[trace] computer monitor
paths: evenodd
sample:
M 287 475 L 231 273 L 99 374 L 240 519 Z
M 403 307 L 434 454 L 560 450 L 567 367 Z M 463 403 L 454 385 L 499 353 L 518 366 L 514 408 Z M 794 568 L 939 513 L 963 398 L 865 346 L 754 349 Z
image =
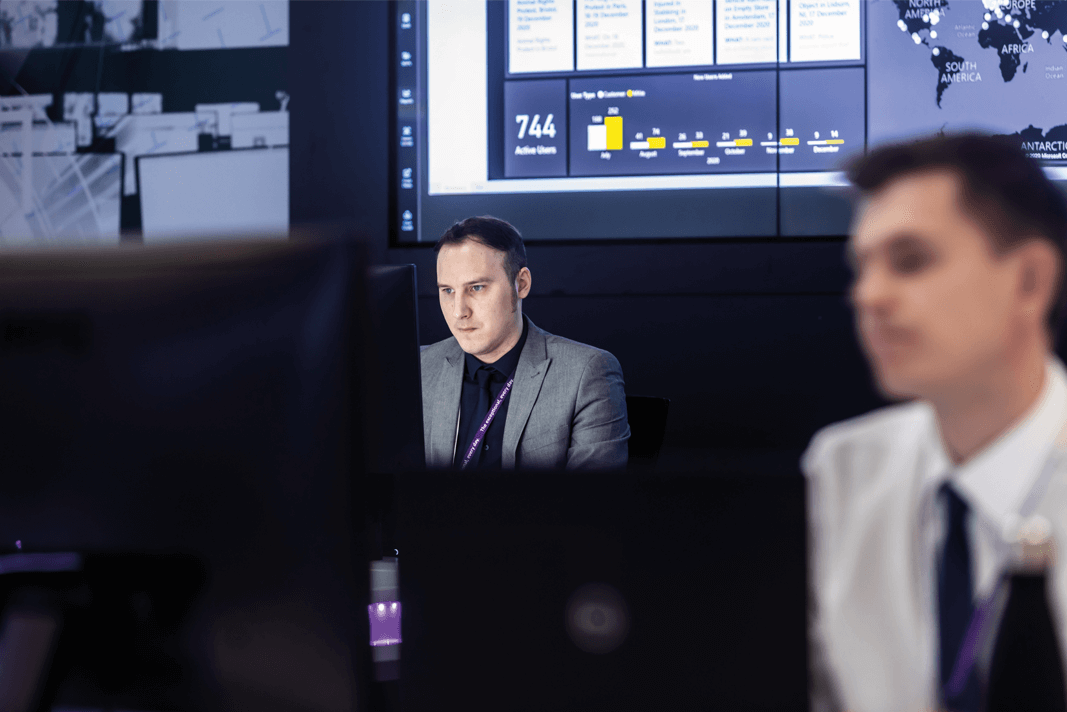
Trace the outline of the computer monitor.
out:
M 380 387 L 381 407 L 372 423 L 376 447 L 373 454 L 375 461 L 369 466 L 376 472 L 403 472 L 421 469 L 425 466 L 420 352 L 419 345 L 416 270 L 415 264 L 372 267 L 369 271 L 368 280 L 370 315 L 374 331 L 374 353 L 378 360 L 378 371 L 382 378 L 373 379 Z
M 27 708 L 349 710 L 361 707 L 369 633 L 361 490 L 368 443 L 363 435 L 368 347 L 363 250 L 356 241 L 334 239 L 0 253 L 0 577 L 5 627 L 0 631 L 0 651 L 53 644 L 58 660 L 66 654 L 64 676 L 43 678 Z M 95 625 L 96 639 L 65 640 L 62 615 L 49 613 L 33 627 L 42 600 L 63 610 L 79 609 L 79 590 L 89 601 L 110 601 L 108 623 Z M 115 646 L 148 639 L 155 651 L 175 663 L 139 678 L 116 669 Z M 48 638 L 49 614 L 60 632 Z M 12 577 L 26 576 L 26 586 L 11 586 Z
M 402 707 L 406 712 L 440 709 L 443 700 L 468 710 L 807 710 L 807 667 L 804 481 L 801 476 L 699 475 L 682 476 L 621 474 L 511 472 L 465 475 L 443 474 L 397 477 L 400 597 L 403 613 L 399 682 Z

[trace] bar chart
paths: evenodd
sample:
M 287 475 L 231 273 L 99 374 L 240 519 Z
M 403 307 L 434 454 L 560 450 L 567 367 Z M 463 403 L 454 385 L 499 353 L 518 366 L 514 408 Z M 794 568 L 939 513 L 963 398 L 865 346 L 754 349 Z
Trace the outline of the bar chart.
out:
M 618 151 L 623 149 L 623 120 L 621 116 L 608 116 L 602 118 L 601 122 L 590 124 L 587 128 L 587 145 L 588 151 Z M 602 117 L 594 117 L 595 120 Z
M 777 159 L 756 146 L 752 137 L 774 132 L 777 112 L 774 71 L 735 72 L 714 81 L 704 80 L 704 75 L 682 74 L 622 78 L 572 79 L 569 83 L 571 134 L 569 176 L 755 172 L 776 171 Z

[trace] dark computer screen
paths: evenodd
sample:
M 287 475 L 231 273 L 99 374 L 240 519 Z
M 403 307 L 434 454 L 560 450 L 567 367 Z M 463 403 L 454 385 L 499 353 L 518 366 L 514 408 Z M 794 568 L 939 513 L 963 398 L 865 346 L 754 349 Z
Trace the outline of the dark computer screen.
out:
M 99 600 L 117 600 L 114 616 L 141 621 L 133 638 L 155 640 L 159 653 L 176 664 L 142 676 L 117 671 L 105 640 L 58 641 L 58 651 L 85 648 L 86 656 L 67 658 L 65 675 L 48 679 L 43 700 L 76 708 L 355 709 L 360 698 L 367 637 L 367 581 L 361 489 L 366 457 L 363 379 L 368 345 L 362 248 L 343 239 L 0 253 L 0 455 L 5 471 L 0 493 L 0 562 L 4 568 L 5 642 L 27 627 L 27 600 L 13 598 L 10 575 L 37 577 L 20 590 L 47 588 L 68 612 L 82 605 L 65 595 L 85 588 Z M 115 561 L 133 561 L 118 576 L 105 574 Z M 69 565 L 50 572 L 47 561 L 58 554 Z
M 421 368 L 418 328 L 416 266 L 409 265 L 374 266 L 368 272 L 368 291 L 371 323 L 374 330 L 373 354 L 376 359 L 376 372 L 382 376 L 375 380 L 380 403 L 370 424 L 375 429 L 374 440 L 378 444 L 372 455 L 377 459 L 370 466 L 373 471 L 383 473 L 418 470 L 425 466 L 422 414 Z

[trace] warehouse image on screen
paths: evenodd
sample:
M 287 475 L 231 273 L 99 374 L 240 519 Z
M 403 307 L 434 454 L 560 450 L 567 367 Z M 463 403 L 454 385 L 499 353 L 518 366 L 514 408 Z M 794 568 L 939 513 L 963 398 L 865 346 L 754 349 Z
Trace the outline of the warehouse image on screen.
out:
M 289 160 L 277 160 L 289 147 L 288 87 L 285 71 L 289 41 L 289 0 L 191 2 L 181 0 L 0 0 L 0 242 L 9 245 L 59 241 L 114 242 L 124 239 L 154 241 L 175 235 L 288 230 Z M 137 167 L 144 158 L 147 189 Z M 247 150 L 264 151 L 264 156 L 235 155 Z

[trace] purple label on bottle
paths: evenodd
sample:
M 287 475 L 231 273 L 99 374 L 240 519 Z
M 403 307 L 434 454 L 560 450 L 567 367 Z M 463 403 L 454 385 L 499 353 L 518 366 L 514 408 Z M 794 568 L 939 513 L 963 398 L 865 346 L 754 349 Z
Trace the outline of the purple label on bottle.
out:
M 399 601 L 388 601 L 369 604 L 368 609 L 370 624 L 370 646 L 387 646 L 401 643 L 401 605 Z

